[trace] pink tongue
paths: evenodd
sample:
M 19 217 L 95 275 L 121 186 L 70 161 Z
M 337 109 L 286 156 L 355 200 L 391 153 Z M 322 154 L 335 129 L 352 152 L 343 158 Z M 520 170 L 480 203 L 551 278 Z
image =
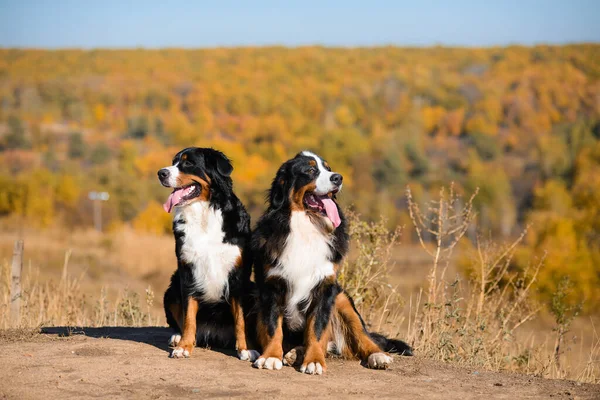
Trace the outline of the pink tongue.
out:
M 322 198 L 321 200 L 323 204 L 328 218 L 330 219 L 336 229 L 341 223 L 341 220 L 338 211 L 337 207 L 334 201 L 328 198 Z
M 182 189 L 177 189 L 170 194 L 167 200 L 163 205 L 163 207 L 166 212 L 170 213 L 173 207 L 177 205 L 181 200 L 184 195 L 184 190 Z

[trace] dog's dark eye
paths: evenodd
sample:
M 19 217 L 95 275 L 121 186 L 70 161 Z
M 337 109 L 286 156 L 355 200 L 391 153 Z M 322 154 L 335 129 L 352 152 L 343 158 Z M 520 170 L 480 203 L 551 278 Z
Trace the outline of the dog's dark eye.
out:
M 188 167 L 188 168 L 192 166 L 192 163 L 186 160 L 187 161 L 183 161 L 182 166 L 182 167 L 186 168 L 184 167 Z
M 309 168 L 308 172 L 310 175 L 314 175 L 317 171 L 316 168 L 312 167 L 310 168 Z

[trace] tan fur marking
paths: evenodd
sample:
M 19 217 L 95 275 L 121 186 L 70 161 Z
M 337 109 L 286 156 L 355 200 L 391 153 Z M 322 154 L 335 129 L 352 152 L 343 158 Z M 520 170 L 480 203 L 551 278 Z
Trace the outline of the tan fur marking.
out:
M 234 319 L 235 328 L 236 346 L 237 351 L 247 350 L 247 347 L 245 331 L 245 323 L 243 311 L 240 303 L 238 299 L 232 297 L 231 302 L 231 306 L 232 312 Z
M 240 256 L 238 256 L 234 264 L 236 268 L 241 268 L 243 265 L 243 259 L 241 254 Z
M 183 320 L 182 309 L 181 304 L 173 303 L 169 304 L 169 308 L 179 327 L 181 333 L 182 331 L 183 333 Z
M 316 190 L 316 184 L 314 181 L 300 188 L 296 191 L 292 190 L 290 195 L 291 209 L 293 211 L 304 211 L 305 209 L 303 198 L 307 191 L 310 192 Z
M 352 306 L 346 294 L 341 293 L 337 295 L 335 302 L 335 309 L 337 316 L 341 319 L 344 326 L 344 334 L 346 337 L 346 341 L 352 348 L 342 350 L 343 356 L 356 356 L 365 362 L 371 354 L 375 353 L 382 352 L 378 345 L 373 342 L 373 341 L 364 330 L 362 324 L 358 315 Z
M 327 345 L 330 331 L 329 326 L 323 331 L 320 340 L 317 340 L 314 330 L 315 318 L 314 316 L 310 316 L 307 321 L 305 332 L 305 342 L 306 350 L 302 364 L 303 366 L 307 366 L 310 363 L 320 363 L 324 371 L 326 370 L 325 355 L 327 351 Z
M 283 316 L 278 317 L 276 329 L 274 335 L 271 337 L 268 332 L 268 328 L 262 323 L 262 315 L 259 315 L 259 319 L 257 325 L 258 338 L 263 350 L 261 357 L 265 358 L 274 357 L 280 359 L 283 357 L 283 349 L 282 345 L 283 341 L 283 333 L 282 328 Z
M 310 166 L 315 167 L 317 164 L 315 160 L 310 160 L 309 163 Z
M 196 343 L 196 318 L 198 310 L 198 301 L 191 297 L 188 300 L 188 306 L 185 314 L 183 331 L 181 340 L 178 346 L 188 351 L 190 355 Z
M 192 202 L 200 200 L 208 201 L 210 197 L 210 179 L 206 180 L 197 176 L 188 174 L 179 173 L 177 177 L 177 183 L 178 187 L 186 186 L 194 183 L 198 183 L 201 187 L 201 194 L 196 198 L 192 199 Z

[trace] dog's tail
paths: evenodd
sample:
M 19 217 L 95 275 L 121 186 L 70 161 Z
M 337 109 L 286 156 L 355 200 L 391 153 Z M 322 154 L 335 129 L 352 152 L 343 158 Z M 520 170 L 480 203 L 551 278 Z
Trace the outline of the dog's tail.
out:
M 379 333 L 369 332 L 369 335 L 372 339 L 380 348 L 386 352 L 391 353 L 395 353 L 400 355 L 409 356 L 413 356 L 413 352 L 411 347 L 403 341 L 398 339 L 390 339 Z
M 407 356 L 412 356 L 413 352 L 412 348 L 402 340 L 396 339 L 391 339 L 381 334 L 369 331 L 362 317 L 356 308 L 353 300 L 345 291 L 340 294 L 346 297 L 347 301 L 344 310 L 338 309 L 332 316 L 331 322 L 332 334 L 332 342 L 329 348 L 331 353 L 340 355 L 359 354 L 366 356 L 370 350 L 365 341 L 371 340 L 381 351 L 391 353 Z M 353 319 L 356 323 L 349 322 Z

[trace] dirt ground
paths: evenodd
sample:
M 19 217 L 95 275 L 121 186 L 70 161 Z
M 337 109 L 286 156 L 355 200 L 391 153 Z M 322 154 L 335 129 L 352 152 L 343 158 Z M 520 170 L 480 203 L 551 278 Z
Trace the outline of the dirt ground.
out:
M 153 399 L 184 398 L 353 398 L 460 399 L 600 399 L 600 385 L 579 384 L 571 381 L 547 380 L 518 374 L 486 372 L 452 366 L 415 357 L 395 357 L 393 367 L 385 371 L 376 371 L 363 368 L 358 361 L 328 360 L 328 371 L 322 376 L 303 375 L 289 366 L 280 371 L 256 370 L 248 363 L 237 360 L 233 352 L 197 348 L 190 359 L 169 359 L 166 343 L 170 333 L 167 328 L 97 328 L 69 329 L 57 327 L 43 329 L 43 335 L 24 335 L 8 331 L 0 331 L 0 399 L 133 398 Z

